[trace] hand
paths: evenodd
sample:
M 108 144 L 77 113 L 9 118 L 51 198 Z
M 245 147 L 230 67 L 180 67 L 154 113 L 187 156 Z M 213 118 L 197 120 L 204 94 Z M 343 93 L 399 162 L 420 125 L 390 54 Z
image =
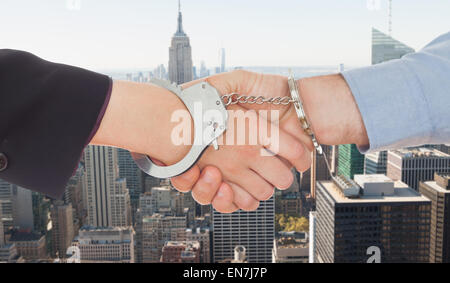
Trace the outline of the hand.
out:
M 197 163 L 200 169 L 209 166 L 219 167 L 221 171 L 209 169 L 203 172 L 199 181 L 194 187 L 192 193 L 195 200 L 203 205 L 211 202 L 211 187 L 218 187 L 220 182 L 213 181 L 219 176 L 223 176 L 227 183 L 222 185 L 227 197 L 233 193 L 234 204 L 230 204 L 228 210 L 234 210 L 240 208 L 244 210 L 253 210 L 257 208 L 260 200 L 266 200 L 272 196 L 274 186 L 284 190 L 290 186 L 293 180 L 293 176 L 290 170 L 292 163 L 298 162 L 306 150 L 300 141 L 283 131 L 279 131 L 279 139 L 276 143 L 277 149 L 273 143 L 265 145 L 258 134 L 257 145 L 239 145 L 229 144 L 228 136 L 236 136 L 240 133 L 230 132 L 234 129 L 231 125 L 235 122 L 230 114 L 229 124 L 227 128 L 225 142 L 217 152 L 210 146 Z M 251 133 L 250 129 L 255 129 L 262 125 L 261 120 L 265 121 L 263 117 L 259 117 L 254 111 L 246 110 L 245 115 L 249 117 L 245 133 L 248 137 Z M 278 154 L 275 156 L 262 156 L 260 152 L 266 148 Z M 183 191 L 190 188 L 183 188 L 173 182 L 174 186 Z M 236 105 L 233 109 L 242 111 L 246 109 Z M 246 124 L 244 120 L 236 123 Z M 273 128 L 278 127 L 272 123 Z M 261 129 L 257 129 L 260 134 Z
M 184 105 L 178 98 L 167 90 L 158 86 L 150 84 L 141 84 L 129 82 L 115 81 L 113 87 L 109 103 L 99 129 L 92 140 L 91 144 L 121 147 L 133 152 L 143 153 L 168 165 L 174 164 L 183 158 L 190 149 L 190 145 L 181 145 L 177 146 L 171 142 L 173 129 L 178 125 L 171 122 L 172 114 L 178 110 L 186 110 Z M 204 198 L 211 192 L 205 190 L 206 186 L 216 187 L 220 185 L 222 174 L 227 183 L 224 190 L 233 194 L 234 204 L 230 209 L 236 209 L 253 210 L 257 208 L 259 201 L 269 198 L 273 193 L 273 187 L 286 188 L 292 183 L 293 177 L 290 171 L 291 164 L 300 159 L 306 151 L 301 142 L 283 131 L 279 131 L 279 149 L 277 156 L 261 156 L 261 151 L 265 149 L 276 151 L 257 137 L 255 145 L 232 145 L 227 141 L 221 147 L 219 151 L 215 151 L 212 147 L 208 148 L 198 163 L 199 169 L 203 169 L 209 165 L 210 170 L 203 171 L 201 180 L 194 189 L 193 197 L 200 203 L 205 204 L 212 200 Z M 262 124 L 257 121 L 264 121 L 264 117 L 260 117 L 255 113 L 248 112 L 250 118 L 243 133 L 247 136 L 251 135 L 248 129 L 257 128 Z M 220 92 L 227 93 L 233 89 L 228 87 L 228 81 L 221 80 L 216 82 L 211 82 Z M 193 169 L 187 174 L 198 175 L 199 171 Z M 271 124 L 272 129 L 278 128 L 276 124 Z M 233 109 L 245 109 L 237 105 Z M 191 130 L 193 125 L 189 118 Z M 219 183 L 214 182 L 219 179 Z
M 304 105 L 305 111 L 319 142 L 323 144 L 335 145 L 340 144 L 353 143 L 363 147 L 368 144 L 368 137 L 358 108 L 351 92 L 343 77 L 338 74 L 311 78 L 300 80 L 299 89 Z M 240 94 L 271 96 L 283 96 L 288 95 L 287 78 L 280 76 L 265 75 L 242 71 L 223 74 L 206 79 L 211 80 L 229 79 L 232 83 L 233 89 Z M 210 186 L 208 190 L 210 195 L 206 199 L 212 199 L 212 203 L 215 209 L 221 212 L 233 212 L 231 201 L 233 196 L 225 183 L 221 182 L 218 172 L 215 171 L 217 178 L 214 183 L 218 186 Z M 282 114 L 281 128 L 301 139 L 307 138 L 308 149 L 312 149 L 312 143 L 300 127 L 293 107 L 287 107 L 280 110 Z M 192 188 L 199 175 L 186 174 L 172 179 L 174 186 L 178 188 Z M 273 107 L 269 105 L 249 105 L 245 104 L 244 107 L 262 108 Z M 203 170 L 202 174 L 209 170 L 214 171 L 210 166 Z M 203 183 L 200 177 L 195 188 Z M 200 171 L 195 166 L 192 171 Z
M 243 195 L 240 188 L 236 188 L 232 182 L 229 182 L 229 176 L 224 176 L 225 182 L 221 182 L 219 170 L 214 170 L 210 165 L 203 170 L 202 175 L 194 186 L 191 177 L 197 177 L 199 169 L 195 167 L 191 170 L 193 171 L 172 179 L 173 186 L 181 191 L 187 191 L 192 188 L 193 197 L 201 204 L 208 204 L 212 202 L 215 209 L 222 212 L 231 212 L 242 206 L 243 197 L 248 202 L 248 196 Z M 249 110 L 274 110 L 279 112 L 279 118 L 280 128 L 286 130 L 287 136 L 295 139 L 300 142 L 296 144 L 280 141 L 280 160 L 283 162 L 278 166 L 282 168 L 286 166 L 289 168 L 293 165 L 300 171 L 304 171 L 310 167 L 310 153 L 312 146 L 310 139 L 301 132 L 299 120 L 295 116 L 287 115 L 293 108 L 282 105 L 265 104 L 261 105 L 253 104 L 237 104 L 228 106 L 228 110 L 235 110 L 243 108 Z M 266 97 L 285 96 L 289 96 L 287 78 L 280 76 L 259 74 L 243 71 L 235 71 L 210 77 L 205 80 L 216 88 L 222 95 L 234 92 L 251 96 L 257 96 L 261 95 Z M 268 166 L 265 172 L 268 174 L 280 176 L 277 172 L 277 167 L 272 166 Z M 214 164 L 214 160 L 208 159 L 199 161 L 200 167 Z M 215 176 L 216 178 L 214 182 L 203 180 L 202 176 Z M 183 87 L 188 87 L 199 82 L 198 80 L 184 85 Z M 272 182 L 277 187 L 283 189 L 288 187 L 279 186 Z M 252 207 L 247 205 L 246 210 L 247 210 Z M 308 144 L 308 146 L 303 145 L 303 143 Z M 252 203 L 256 204 L 255 199 Z M 234 204 L 231 202 L 234 198 Z M 257 205 L 253 208 L 256 209 Z

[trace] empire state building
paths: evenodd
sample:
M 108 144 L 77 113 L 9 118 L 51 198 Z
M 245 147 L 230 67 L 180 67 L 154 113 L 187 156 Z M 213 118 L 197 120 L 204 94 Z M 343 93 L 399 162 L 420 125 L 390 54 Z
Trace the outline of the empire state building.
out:
M 180 84 L 191 81 L 193 78 L 192 54 L 191 49 L 189 38 L 183 30 L 182 21 L 182 15 L 179 2 L 178 27 L 176 32 L 172 38 L 171 46 L 169 49 L 169 77 L 170 81 L 175 83 Z

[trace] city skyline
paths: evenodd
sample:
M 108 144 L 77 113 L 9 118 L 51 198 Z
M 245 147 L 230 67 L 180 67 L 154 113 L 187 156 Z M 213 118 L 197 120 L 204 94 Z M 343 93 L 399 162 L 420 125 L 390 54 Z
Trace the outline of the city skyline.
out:
M 370 40 L 369 31 L 373 27 L 387 33 L 387 0 L 381 0 L 379 9 L 370 9 L 366 0 L 352 1 L 299 1 L 285 0 L 280 2 L 268 1 L 241 1 L 233 0 L 225 2 L 198 0 L 181 2 L 184 18 L 184 29 L 191 39 L 194 66 L 199 66 L 202 60 L 209 66 L 220 66 L 220 48 L 227 49 L 227 66 L 294 66 L 335 65 L 342 63 L 351 66 L 369 65 Z M 80 7 L 69 7 L 65 1 L 49 0 L 45 1 L 7 0 L 0 3 L 0 24 L 8 28 L 0 32 L 2 40 L 0 47 L 26 50 L 50 60 L 101 71 L 135 68 L 147 69 L 168 62 L 167 43 L 176 28 L 177 1 L 126 1 L 80 1 Z M 445 32 L 450 20 L 446 13 L 450 8 L 450 3 L 437 2 L 430 5 L 424 1 L 399 1 L 393 1 L 393 37 L 418 50 L 438 35 Z
M 324 150 L 330 158 L 332 175 L 321 156 L 313 154 L 311 170 L 296 174 L 295 182 L 285 191 L 276 191 L 273 197 L 261 203 L 256 211 L 238 211 L 228 214 L 215 211 L 212 205 L 197 205 L 190 193 L 183 194 L 172 187 L 169 179 L 157 179 L 140 171 L 127 151 L 113 147 L 88 145 L 85 149 L 77 169 L 67 184 L 62 201 L 48 198 L 43 195 L 0 180 L 0 262 L 124 262 L 128 263 L 179 262 L 223 263 L 314 262 L 369 262 L 375 258 L 374 262 L 448 262 L 450 251 L 449 222 L 446 215 L 450 206 L 450 146 L 438 145 L 392 150 L 366 157 L 353 145 L 325 146 Z M 135 66 L 139 73 L 123 73 L 127 80 L 145 83 L 153 77 L 166 78 L 179 84 L 211 74 L 201 58 L 200 64 L 193 64 L 194 53 L 203 49 L 191 43 L 191 38 L 198 37 L 198 31 L 184 28 L 185 18 L 192 24 L 199 20 L 192 8 L 203 3 L 202 9 L 209 5 L 223 6 L 217 2 L 194 0 L 184 4 L 173 0 L 178 6 L 178 17 L 167 17 L 169 22 L 178 22 L 177 26 L 159 30 L 173 38 L 162 41 L 167 59 L 160 57 L 152 68 Z M 369 45 L 364 50 L 372 53 L 372 65 L 398 58 L 415 50 L 418 41 L 406 39 L 407 33 L 397 40 L 395 31 L 392 36 L 372 27 L 372 49 Z M 335 63 L 323 50 L 332 48 L 338 55 L 345 43 L 356 49 L 361 42 L 346 39 L 342 34 L 324 35 L 328 41 L 337 40 L 338 44 L 323 45 L 315 51 L 336 67 L 295 67 L 294 74 L 300 77 L 342 71 L 348 62 Z M 70 10 L 72 20 L 98 5 L 82 0 L 59 1 L 47 0 L 41 6 L 52 6 L 60 17 L 59 7 Z M 237 66 L 229 62 L 240 48 L 220 45 L 217 49 L 219 59 L 209 65 L 215 74 Z M 268 35 L 245 48 L 252 48 L 256 55 L 274 46 L 260 41 L 272 37 Z M 261 72 L 285 73 L 286 67 L 252 67 Z M 270 6 L 269 1 L 258 1 L 259 6 L 254 7 L 259 16 Z M 220 24 L 210 24 L 208 28 L 219 28 L 217 33 L 201 32 L 202 36 L 220 36 Z M 312 12 L 317 5 L 298 1 Z M 162 7 L 161 1 L 147 1 L 149 6 Z M 370 11 L 369 3 L 376 4 L 377 0 L 360 2 Z M 261 19 L 256 17 L 247 21 L 256 26 Z M 110 0 L 112 7 L 119 8 L 119 1 Z M 141 54 L 130 51 L 127 55 L 138 58 Z M 72 54 L 71 60 L 76 60 L 86 49 L 79 54 Z M 387 4 L 387 0 L 380 2 L 380 11 Z M 342 6 L 355 7 L 346 0 Z M 2 4 L 0 4 L 0 25 L 2 22 Z M 369 253 L 374 247 L 377 252 L 372 257 Z M 393 0 L 403 6 L 407 1 Z M 213 17 L 218 15 L 212 11 L 206 16 Z M 241 7 L 250 8 L 248 1 Z M 129 7 L 141 2 L 134 0 Z M 283 19 L 285 24 L 293 19 Z M 165 8 L 173 5 L 165 3 Z M 149 58 L 141 57 L 142 62 Z M 63 32 L 67 27 L 60 27 Z

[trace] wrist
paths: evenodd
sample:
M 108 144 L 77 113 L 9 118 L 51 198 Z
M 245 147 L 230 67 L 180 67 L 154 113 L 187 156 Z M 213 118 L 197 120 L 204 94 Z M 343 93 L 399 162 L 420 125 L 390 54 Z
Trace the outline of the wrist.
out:
M 159 160 L 168 165 L 174 164 L 183 158 L 190 149 L 190 145 L 175 145 L 172 141 L 171 136 L 173 128 L 178 124 L 171 122 L 171 117 L 175 110 L 186 110 L 183 103 L 173 94 L 168 90 L 152 84 L 143 84 L 121 81 L 115 81 L 113 85 L 110 101 L 106 110 L 98 131 L 92 140 L 90 144 L 104 145 L 118 147 L 126 149 L 130 151 L 149 155 L 151 157 Z M 192 121 L 188 121 L 191 125 L 192 130 Z
M 364 124 L 357 105 L 347 84 L 341 75 L 337 74 L 331 75 L 300 79 L 298 82 L 299 91 L 304 105 L 304 110 L 319 143 L 331 145 L 346 144 L 356 144 L 360 146 L 368 145 L 368 139 Z

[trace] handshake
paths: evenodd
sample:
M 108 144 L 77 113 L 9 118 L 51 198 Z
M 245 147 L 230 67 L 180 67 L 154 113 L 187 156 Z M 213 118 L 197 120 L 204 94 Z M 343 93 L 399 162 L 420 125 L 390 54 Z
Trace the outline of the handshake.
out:
M 294 179 L 292 172 L 293 167 L 302 173 L 311 166 L 311 152 L 314 148 L 311 139 L 304 131 L 292 104 L 254 103 L 237 103 L 226 106 L 229 116 L 227 129 L 220 139 L 220 149 L 215 151 L 210 145 L 192 168 L 180 175 L 171 179 L 172 185 L 181 192 L 191 191 L 194 199 L 202 205 L 211 204 L 219 212 L 230 213 L 239 209 L 250 211 L 257 209 L 259 202 L 269 199 L 274 194 L 274 187 L 282 190 L 289 188 Z M 193 141 L 191 135 L 184 133 L 192 133 L 194 125 L 191 119 L 175 119 L 173 114 L 180 110 L 186 111 L 184 104 L 174 95 L 167 90 L 158 86 L 115 81 L 109 104 L 99 129 L 91 143 L 121 147 L 150 156 L 155 163 L 171 165 L 183 159 L 189 151 Z M 306 115 L 319 143 L 331 145 L 354 143 L 361 146 L 368 145 L 367 134 L 360 114 L 349 87 L 340 74 L 300 79 L 297 84 Z M 276 75 L 268 75 L 239 70 L 220 74 L 182 85 L 183 90 L 204 80 L 216 88 L 220 95 L 235 93 L 248 96 L 271 98 L 280 97 L 290 97 L 287 77 Z M 180 143 L 179 138 L 185 141 Z

